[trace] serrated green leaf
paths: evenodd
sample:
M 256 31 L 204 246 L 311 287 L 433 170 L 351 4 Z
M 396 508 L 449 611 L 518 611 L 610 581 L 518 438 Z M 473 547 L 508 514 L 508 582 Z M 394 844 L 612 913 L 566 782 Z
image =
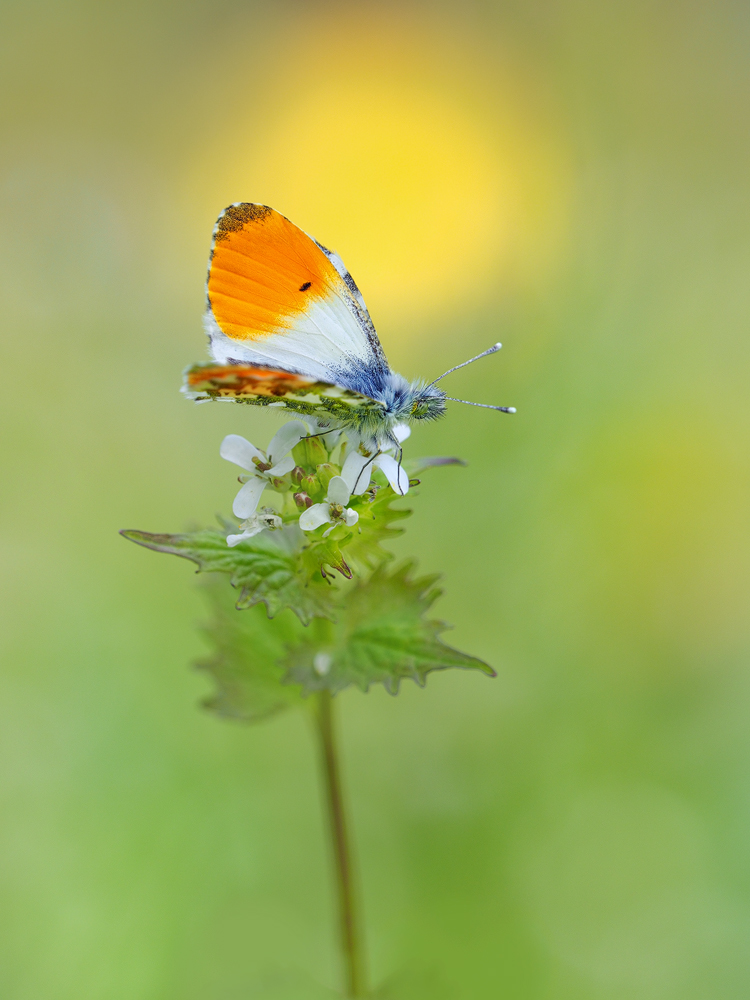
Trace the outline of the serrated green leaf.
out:
M 440 634 L 450 626 L 441 621 L 425 619 L 425 614 L 441 592 L 433 587 L 438 577 L 431 576 L 414 579 L 410 576 L 412 565 L 406 564 L 389 575 L 384 568 L 376 570 L 370 580 L 352 587 L 341 601 L 337 624 L 327 627 L 329 639 L 323 643 L 317 636 L 306 637 L 289 651 L 286 661 L 288 682 L 302 685 L 307 692 L 328 689 L 335 693 L 352 684 L 366 692 L 372 684 L 381 683 L 393 694 L 397 693 L 402 678 L 410 678 L 422 686 L 429 672 L 451 668 L 476 669 L 493 676 L 495 672 L 483 661 L 459 652 L 441 641 Z
M 197 662 L 196 666 L 209 674 L 217 685 L 216 693 L 204 701 L 204 706 L 222 717 L 247 722 L 257 721 L 301 702 L 300 688 L 283 682 L 284 671 L 281 664 L 289 643 L 298 641 L 303 629 L 298 620 L 287 610 L 271 621 L 259 606 L 239 613 L 232 603 L 232 591 L 221 578 L 208 577 L 202 588 L 212 605 L 213 619 L 203 629 L 213 648 L 213 655 Z
M 156 534 L 135 530 L 120 531 L 122 535 L 130 540 L 153 550 L 183 557 L 197 563 L 200 572 L 219 572 L 229 574 L 231 585 L 241 590 L 237 608 L 248 608 L 260 603 L 265 604 L 268 616 L 272 618 L 284 608 L 290 608 L 306 625 L 315 617 L 329 617 L 334 613 L 331 588 L 322 580 L 312 580 L 308 585 L 305 577 L 300 573 L 299 556 L 278 544 L 270 533 L 264 532 L 231 548 L 227 545 L 225 533 L 214 529 L 205 529 L 183 534 Z

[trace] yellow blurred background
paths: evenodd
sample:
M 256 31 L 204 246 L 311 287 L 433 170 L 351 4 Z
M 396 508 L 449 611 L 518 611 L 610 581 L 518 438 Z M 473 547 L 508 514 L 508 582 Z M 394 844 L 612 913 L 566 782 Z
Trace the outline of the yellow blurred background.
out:
M 264 444 L 278 424 L 274 415 L 229 407 L 191 407 L 178 394 L 181 368 L 206 356 L 200 321 L 209 233 L 219 211 L 233 200 L 267 202 L 342 256 L 359 282 L 394 369 L 429 377 L 502 339 L 502 353 L 450 377 L 450 394 L 519 407 L 515 418 L 453 404 L 446 421 L 414 432 L 408 454 L 461 454 L 470 466 L 427 475 L 399 551 L 447 577 L 438 613 L 456 624 L 452 643 L 495 664 L 498 679 L 448 672 L 393 699 L 381 691 L 340 697 L 346 764 L 365 902 L 372 979 L 400 1000 L 728 1000 L 750 996 L 750 807 L 748 346 L 750 237 L 748 194 L 748 8 L 731 0 L 701 4 L 473 0 L 430 3 L 200 0 L 96 3 L 7 2 L 0 32 L 0 281 L 4 318 L 0 756 L 0 996 L 19 1000 L 324 1000 L 338 981 L 329 878 L 311 735 L 301 712 L 249 729 L 218 722 L 196 708 L 208 681 L 187 666 L 205 650 L 195 625 L 206 615 L 188 565 L 126 545 L 118 528 L 174 531 L 229 510 L 236 485 L 217 448 L 228 431 Z

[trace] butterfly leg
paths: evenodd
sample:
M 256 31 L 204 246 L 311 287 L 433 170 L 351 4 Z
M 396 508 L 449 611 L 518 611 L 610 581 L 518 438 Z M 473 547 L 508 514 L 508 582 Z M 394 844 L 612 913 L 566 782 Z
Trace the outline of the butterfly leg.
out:
M 334 427 L 322 432 L 318 432 L 314 434 L 306 435 L 306 439 L 321 437 L 334 432 L 342 429 L 339 427 Z
M 398 451 L 398 456 L 397 460 L 398 468 L 397 477 L 397 481 L 400 485 L 400 475 L 402 466 L 403 450 L 402 446 L 399 444 Z M 399 489 L 401 488 L 399 485 Z
M 398 468 L 397 477 L 397 483 L 400 483 L 400 477 L 403 455 L 403 448 L 398 439 L 394 436 L 389 434 L 388 439 L 393 447 L 395 448 L 397 455 L 397 464 Z
M 353 487 L 352 493 L 355 493 L 360 479 L 364 471 L 374 460 L 381 452 L 378 450 L 373 454 L 361 468 Z

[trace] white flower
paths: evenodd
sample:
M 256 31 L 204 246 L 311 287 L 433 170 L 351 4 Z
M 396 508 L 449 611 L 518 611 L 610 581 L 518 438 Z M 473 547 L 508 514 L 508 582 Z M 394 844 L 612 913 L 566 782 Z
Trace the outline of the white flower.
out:
M 339 441 L 343 433 L 343 428 L 335 425 L 331 420 L 322 420 L 312 416 L 306 415 L 302 415 L 301 419 L 310 427 L 309 432 L 310 436 L 318 436 L 322 438 L 328 451 L 331 452 Z
M 253 537 L 265 529 L 272 530 L 280 529 L 283 523 L 281 517 L 271 508 L 265 507 L 259 512 L 251 516 L 240 524 L 242 534 L 231 534 L 227 536 L 227 543 L 229 547 L 234 547 L 244 540 Z
M 373 466 L 382 470 L 393 490 L 400 495 L 405 495 L 409 488 L 409 477 L 392 453 L 396 451 L 396 445 L 390 445 L 377 451 L 361 443 L 350 451 L 345 460 L 341 474 L 353 494 L 358 495 L 365 492 L 369 487 Z M 411 433 L 410 427 L 403 422 L 393 426 L 393 434 L 400 445 Z
M 227 435 L 222 442 L 220 449 L 221 457 L 239 466 L 251 474 L 237 494 L 233 504 L 233 512 L 238 518 L 245 519 L 251 518 L 256 512 L 263 490 L 273 478 L 283 476 L 294 468 L 294 460 L 289 453 L 308 432 L 307 427 L 301 421 L 295 420 L 287 423 L 280 428 L 269 444 L 267 454 L 258 449 L 243 437 L 233 434 Z
M 334 476 L 329 483 L 325 502 L 314 504 L 301 514 L 299 522 L 300 528 L 305 531 L 312 531 L 326 523 L 332 524 L 324 533 L 323 537 L 327 536 L 338 524 L 344 524 L 348 527 L 353 526 L 358 520 L 359 516 L 357 512 L 347 507 L 351 495 L 351 491 L 346 481 L 340 476 Z

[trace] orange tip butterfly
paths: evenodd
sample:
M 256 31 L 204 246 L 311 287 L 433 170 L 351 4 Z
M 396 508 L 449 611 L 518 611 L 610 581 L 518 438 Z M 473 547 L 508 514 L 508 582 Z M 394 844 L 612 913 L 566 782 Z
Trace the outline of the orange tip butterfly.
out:
M 194 401 L 221 400 L 283 408 L 317 419 L 322 425 L 345 428 L 376 447 L 398 444 L 392 429 L 399 422 L 436 419 L 445 414 L 447 394 L 435 384 L 448 374 L 500 349 L 499 343 L 428 383 L 421 379 L 410 382 L 390 368 L 359 289 L 340 258 L 270 207 L 252 203 L 235 203 L 224 210 L 215 225 L 208 269 L 205 325 L 213 362 L 193 365 L 186 371 L 183 392 Z M 505 412 L 515 413 L 515 408 L 469 403 Z

